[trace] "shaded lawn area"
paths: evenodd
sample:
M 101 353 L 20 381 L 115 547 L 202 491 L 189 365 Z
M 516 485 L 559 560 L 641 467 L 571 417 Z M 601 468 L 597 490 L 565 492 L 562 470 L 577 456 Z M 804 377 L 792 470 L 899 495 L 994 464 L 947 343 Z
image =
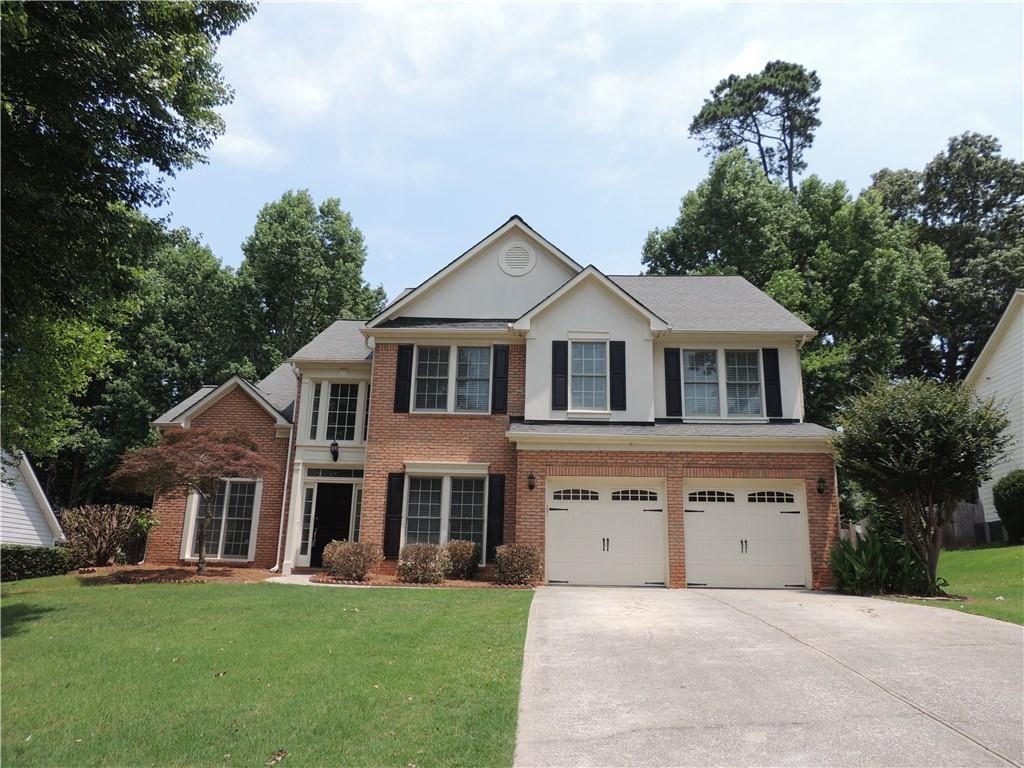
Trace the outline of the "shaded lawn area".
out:
M 939 563 L 939 575 L 948 581 L 948 586 L 944 588 L 947 593 L 969 598 L 963 601 L 945 601 L 907 600 L 916 603 L 942 607 L 1017 623 L 1024 624 L 1024 545 L 988 545 L 969 549 L 941 552 Z
M 71 575 L 3 584 L 2 761 L 5 766 L 265 766 L 279 749 L 288 751 L 280 766 L 355 765 L 511 765 L 526 622 L 533 591 L 358 589 L 258 584 L 95 585 Z

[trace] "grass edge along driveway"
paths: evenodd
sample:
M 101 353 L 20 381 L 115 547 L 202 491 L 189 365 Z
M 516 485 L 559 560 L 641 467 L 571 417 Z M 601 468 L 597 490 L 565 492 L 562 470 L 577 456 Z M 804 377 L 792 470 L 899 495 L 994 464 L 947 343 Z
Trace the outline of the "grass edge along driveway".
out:
M 328 765 L 512 765 L 525 631 L 532 591 L 472 590 L 348 589 L 259 584 L 96 585 L 73 575 L 3 584 L 3 691 L 2 762 L 10 766 L 264 766 L 279 749 L 287 751 L 281 767 Z

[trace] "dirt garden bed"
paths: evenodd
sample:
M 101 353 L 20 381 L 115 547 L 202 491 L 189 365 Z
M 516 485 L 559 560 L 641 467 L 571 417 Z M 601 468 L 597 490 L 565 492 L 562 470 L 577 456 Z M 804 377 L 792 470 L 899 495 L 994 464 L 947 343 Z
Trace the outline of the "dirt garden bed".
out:
M 311 575 L 310 579 L 311 583 L 368 586 L 420 588 L 480 588 L 522 590 L 533 589 L 535 585 L 506 585 L 484 580 L 465 580 L 447 579 L 438 584 L 411 584 L 398 581 L 397 576 L 386 574 L 373 574 L 363 581 L 336 579 L 325 572 L 321 571 Z
M 80 580 L 95 584 L 111 583 L 134 584 L 159 583 L 259 583 L 276 574 L 257 568 L 236 568 L 216 566 L 209 566 L 204 574 L 198 574 L 195 567 L 189 566 L 117 566 L 80 569 L 76 573 Z

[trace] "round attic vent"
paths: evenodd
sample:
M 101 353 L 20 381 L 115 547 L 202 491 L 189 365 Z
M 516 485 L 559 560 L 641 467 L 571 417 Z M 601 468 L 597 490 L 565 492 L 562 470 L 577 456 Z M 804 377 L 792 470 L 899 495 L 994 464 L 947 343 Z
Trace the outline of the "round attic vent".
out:
M 536 263 L 536 256 L 532 248 L 522 242 L 517 241 L 508 245 L 499 256 L 499 265 L 504 272 L 511 276 L 517 277 L 529 273 L 534 267 Z

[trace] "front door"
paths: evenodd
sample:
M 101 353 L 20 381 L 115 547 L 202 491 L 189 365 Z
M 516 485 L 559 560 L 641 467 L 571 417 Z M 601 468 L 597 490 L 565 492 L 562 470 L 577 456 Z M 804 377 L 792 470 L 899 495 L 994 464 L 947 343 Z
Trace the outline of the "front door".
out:
M 353 485 L 349 483 L 319 483 L 317 487 L 310 567 L 321 567 L 324 548 L 330 541 L 348 539 L 352 505 Z

